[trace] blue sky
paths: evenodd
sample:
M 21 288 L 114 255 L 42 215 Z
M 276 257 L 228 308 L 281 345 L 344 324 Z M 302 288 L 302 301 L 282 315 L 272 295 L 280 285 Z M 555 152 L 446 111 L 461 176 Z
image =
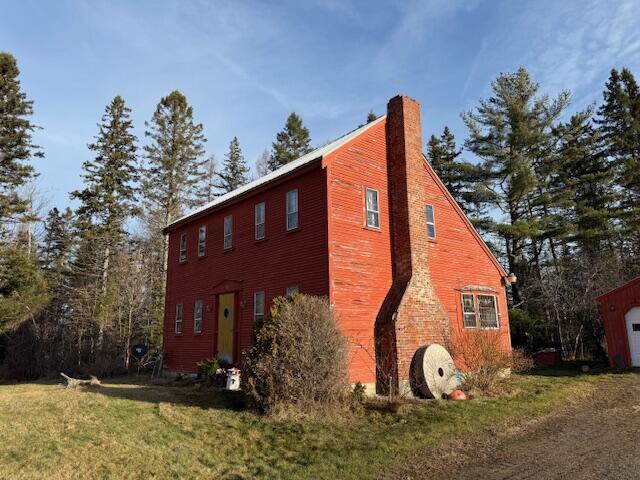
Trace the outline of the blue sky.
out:
M 302 2 L 250 1 L 0 1 L 0 50 L 9 51 L 18 58 L 23 88 L 35 103 L 34 122 L 44 128 L 35 135 L 47 158 L 35 161 L 41 192 L 50 207 L 69 205 L 68 192 L 81 187 L 81 163 L 91 156 L 85 145 L 91 141 L 105 106 L 115 95 L 122 95 L 130 106 L 140 144 L 144 144 L 144 121 L 149 119 L 159 99 L 174 89 L 182 90 L 193 106 L 196 120 L 204 124 L 208 152 L 222 159 L 231 138 L 236 134 L 250 164 L 269 146 L 291 110 L 300 114 L 311 132 L 314 145 L 324 143 L 361 124 L 370 109 L 381 115 L 389 98 L 401 92 L 422 102 L 424 138 L 449 124 L 461 143 L 467 133 L 458 115 L 489 94 L 491 81 L 501 72 L 510 72 L 522 65 L 528 68 L 545 93 L 554 94 L 565 87 L 574 93 L 573 111 L 599 100 L 610 68 L 627 66 L 640 75 L 640 1 L 543 0 L 533 1 L 431 0 L 366 1 L 310 0 Z

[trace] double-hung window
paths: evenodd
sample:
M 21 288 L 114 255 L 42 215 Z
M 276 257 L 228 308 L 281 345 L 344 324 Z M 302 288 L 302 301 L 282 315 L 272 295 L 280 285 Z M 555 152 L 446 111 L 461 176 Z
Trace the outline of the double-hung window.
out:
M 202 300 L 196 300 L 194 308 L 194 320 L 193 331 L 196 335 L 202 332 L 203 305 Z
M 265 294 L 262 290 L 261 292 L 254 292 L 254 321 L 260 321 L 264 318 L 265 312 Z
M 266 203 L 262 202 L 255 205 L 255 239 L 258 240 L 265 238 L 265 204 Z
M 427 234 L 429 239 L 434 240 L 436 237 L 435 219 L 434 214 L 434 207 L 431 205 L 426 205 L 426 222 Z
M 181 263 L 186 261 L 187 257 L 187 235 L 183 233 L 180 237 L 179 254 L 179 260 Z
M 379 216 L 379 210 L 378 191 L 374 189 L 370 188 L 365 188 L 366 202 L 366 223 L 367 227 L 374 228 L 376 229 L 380 227 Z
M 292 230 L 297 229 L 299 225 L 298 216 L 298 190 L 296 189 L 291 191 L 287 192 L 286 197 L 286 230 Z
M 199 230 L 198 239 L 198 256 L 201 257 L 205 255 L 206 251 L 206 226 L 204 226 L 206 225 L 200 226 Z
M 177 334 L 181 334 L 182 332 L 183 314 L 183 304 L 177 304 L 176 306 L 175 323 L 175 333 Z
M 229 215 L 224 218 L 224 238 L 223 242 L 224 250 L 228 250 L 232 248 L 233 244 L 233 215 Z
M 495 295 L 483 294 L 462 293 L 461 298 L 462 302 L 463 324 L 464 328 L 477 328 L 477 327 L 489 329 L 499 327 L 496 299 Z

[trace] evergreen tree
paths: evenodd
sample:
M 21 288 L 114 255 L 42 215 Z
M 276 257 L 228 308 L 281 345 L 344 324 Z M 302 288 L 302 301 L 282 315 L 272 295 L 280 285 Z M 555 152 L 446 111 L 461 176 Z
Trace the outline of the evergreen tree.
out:
M 206 166 L 207 161 L 204 157 L 204 144 L 203 125 L 194 123 L 192 108 L 183 94 L 176 90 L 160 101 L 150 123 L 146 122 L 147 130 L 145 134 L 152 142 L 145 147 L 147 162 L 147 166 L 142 184 L 146 208 L 160 214 L 161 222 L 160 229 L 179 217 L 186 209 L 196 207 L 204 202 L 200 194 L 202 183 L 206 181 Z
M 265 149 L 261 154 L 256 161 L 255 166 L 258 177 L 263 177 L 269 173 L 269 163 L 271 158 L 269 152 Z
M 276 141 L 272 145 L 272 154 L 269 163 L 269 170 L 273 171 L 293 161 L 311 151 L 309 130 L 304 126 L 301 118 L 293 111 L 287 119 L 284 129 L 277 134 Z
M 539 270 L 541 246 L 545 233 L 539 217 L 545 206 L 544 187 L 539 184 L 539 173 L 552 155 L 554 139 L 551 130 L 570 101 L 569 92 L 563 92 L 553 101 L 546 96 L 537 97 L 538 85 L 533 82 L 525 69 L 521 68 L 514 74 L 501 74 L 492 84 L 493 96 L 487 100 L 483 99 L 474 111 L 463 114 L 463 119 L 470 131 L 464 146 L 482 160 L 481 166 L 488 181 L 487 187 L 492 193 L 487 206 L 502 213 L 505 218 L 497 218 L 490 231 L 501 239 L 510 270 L 520 279 L 512 288 L 513 301 L 517 305 L 524 301 L 523 289 L 532 266 Z M 532 262 L 527 261 L 528 254 L 534 258 Z
M 232 191 L 248 183 L 247 175 L 249 170 L 242 153 L 238 139 L 235 137 L 230 141 L 229 151 L 225 156 L 223 171 L 218 174 L 220 181 L 218 187 L 224 194 Z
M 33 167 L 27 163 L 32 157 L 44 157 L 38 146 L 32 144 L 32 134 L 36 127 L 30 122 L 29 118 L 33 113 L 33 102 L 28 100 L 26 94 L 22 92 L 18 78 L 19 72 L 15 58 L 9 53 L 0 52 L 0 229 L 4 230 L 8 222 L 13 222 L 28 209 L 26 200 L 19 195 L 17 189 L 34 176 Z M 7 233 L 0 230 L 0 234 Z
M 427 159 L 442 182 L 464 212 L 477 227 L 486 228 L 490 221 L 487 215 L 485 204 L 491 197 L 491 192 L 486 189 L 482 169 L 468 162 L 459 159 L 462 150 L 457 147 L 453 133 L 445 126 L 440 138 L 433 135 L 429 138 L 427 152 Z

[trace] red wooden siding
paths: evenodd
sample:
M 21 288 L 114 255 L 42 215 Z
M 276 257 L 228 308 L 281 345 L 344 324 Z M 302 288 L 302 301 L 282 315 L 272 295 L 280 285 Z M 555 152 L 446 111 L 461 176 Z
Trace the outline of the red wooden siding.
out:
M 631 366 L 631 357 L 629 348 L 628 337 L 625 315 L 634 307 L 640 307 L 640 277 L 639 277 L 597 298 L 599 305 L 600 312 L 603 317 L 609 362 L 611 366 L 617 367 L 621 366 L 619 360 L 622 360 L 626 367 Z
M 317 295 L 328 295 L 327 229 L 326 224 L 326 181 L 325 172 L 318 161 L 299 175 L 291 174 L 280 184 L 257 191 L 237 202 L 205 214 L 169 232 L 169 255 L 164 332 L 164 350 L 167 354 L 167 369 L 195 372 L 197 362 L 205 358 L 215 356 L 217 343 L 216 335 L 217 309 L 215 293 L 237 289 L 236 322 L 237 336 L 235 358 L 250 345 L 253 320 L 253 294 L 257 291 L 265 291 L 267 309 L 273 297 L 284 295 L 287 287 L 298 286 L 301 292 Z M 299 189 L 299 229 L 286 232 L 285 193 L 295 188 Z M 254 206 L 262 201 L 266 203 L 266 238 L 256 242 L 254 234 Z M 223 218 L 228 215 L 234 215 L 233 248 L 229 251 L 223 251 Z M 203 326 L 201 334 L 193 334 L 194 302 L 203 299 Z M 206 256 L 197 257 L 198 230 L 201 225 L 207 225 Z M 175 306 L 178 302 L 184 304 L 182 335 L 174 334 Z M 183 232 L 187 234 L 187 261 L 181 265 L 178 260 L 179 239 Z
M 350 380 L 371 383 L 375 381 L 374 321 L 391 284 L 391 269 L 388 195 L 385 122 L 381 122 L 351 141 L 326 159 L 328 188 L 330 283 L 330 298 L 334 305 L 341 324 L 350 342 Z M 365 190 L 366 186 L 378 191 L 380 226 L 378 230 L 365 227 Z

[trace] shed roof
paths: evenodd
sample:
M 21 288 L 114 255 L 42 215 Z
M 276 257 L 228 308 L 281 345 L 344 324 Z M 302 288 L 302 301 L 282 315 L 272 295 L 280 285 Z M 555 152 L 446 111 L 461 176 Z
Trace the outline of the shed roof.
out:
M 383 115 L 377 119 L 354 130 L 325 145 L 314 150 L 266 175 L 239 188 L 223 195 L 177 219 L 165 227 L 165 232 L 170 230 L 175 226 L 206 211 L 210 210 L 227 203 L 233 199 L 251 191 L 263 185 L 273 181 L 301 168 L 315 161 L 320 159 L 336 150 L 351 140 L 385 119 L 387 115 Z
M 601 295 L 596 298 L 597 301 L 603 301 L 610 296 L 618 293 L 634 286 L 640 286 L 640 276 L 633 279 L 628 282 L 617 287 L 616 288 Z

